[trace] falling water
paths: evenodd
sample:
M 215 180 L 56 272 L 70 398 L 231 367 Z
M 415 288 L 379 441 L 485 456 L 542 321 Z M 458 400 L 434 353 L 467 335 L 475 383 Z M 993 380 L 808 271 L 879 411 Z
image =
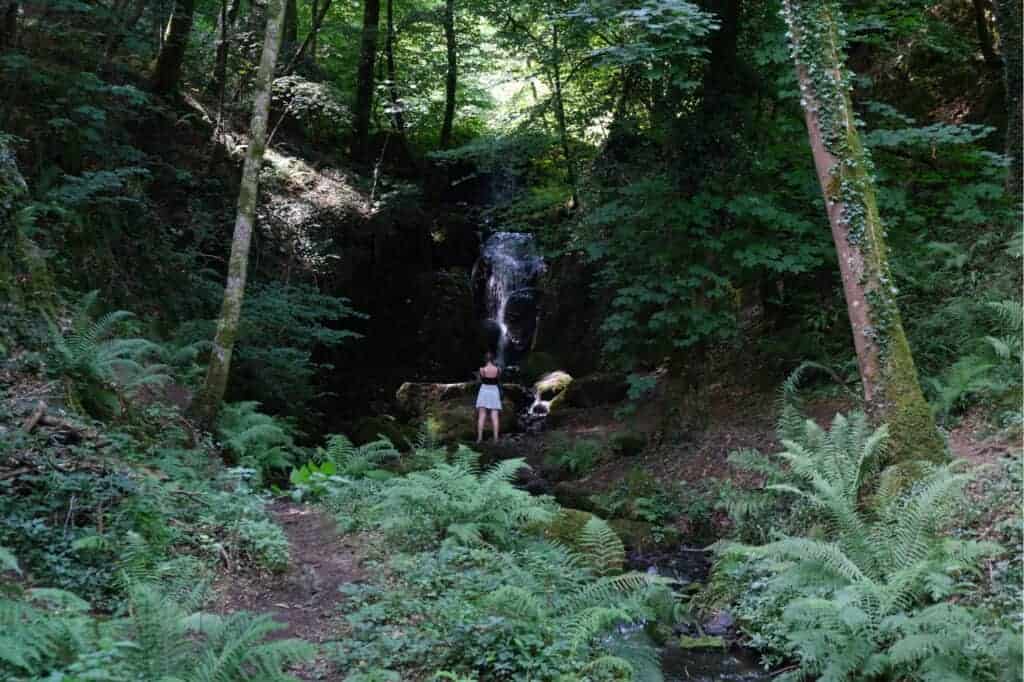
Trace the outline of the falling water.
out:
M 487 277 L 484 291 L 486 318 L 497 328 L 496 363 L 503 367 L 514 363 L 528 351 L 536 323 L 536 279 L 544 270 L 544 260 L 537 252 L 533 236 L 525 233 L 497 232 L 492 235 L 484 245 L 477 268 L 486 268 L 481 272 Z

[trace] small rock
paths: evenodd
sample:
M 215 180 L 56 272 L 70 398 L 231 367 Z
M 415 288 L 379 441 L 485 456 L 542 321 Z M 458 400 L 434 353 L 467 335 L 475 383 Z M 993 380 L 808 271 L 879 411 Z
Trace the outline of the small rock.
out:
M 735 623 L 734 619 L 728 611 L 724 610 L 720 610 L 715 613 L 713 617 L 704 623 L 702 628 L 705 634 L 716 637 L 720 637 L 725 635 L 734 627 Z

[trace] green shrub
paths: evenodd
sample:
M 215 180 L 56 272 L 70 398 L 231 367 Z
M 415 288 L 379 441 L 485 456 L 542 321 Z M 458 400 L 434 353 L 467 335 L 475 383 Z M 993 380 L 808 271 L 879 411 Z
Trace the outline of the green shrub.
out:
M 997 676 L 1008 672 L 1002 665 L 1007 638 L 995 643 L 1001 633 L 988 630 L 970 609 L 944 600 L 963 592 L 980 558 L 997 554 L 1003 550 L 992 543 L 956 540 L 941 533 L 954 512 L 969 478 L 956 463 L 939 467 L 916 462 L 911 470 L 893 467 L 880 471 L 880 459 L 888 435 L 884 426 L 872 432 L 863 414 L 848 418 L 837 415 L 828 433 L 806 420 L 801 441 L 783 440 L 786 449 L 778 455 L 791 469 L 795 482 L 770 485 L 773 492 L 804 500 L 813 510 L 820 524 L 806 536 L 787 536 L 762 546 L 725 545 L 724 554 L 762 562 L 767 571 L 763 590 L 745 591 L 742 601 L 765 599 L 763 607 L 747 607 L 761 618 L 775 616 L 771 624 L 784 638 L 783 652 L 796 658 L 800 666 L 785 679 L 872 679 L 884 675 L 895 678 L 948 679 L 978 679 L 977 675 Z

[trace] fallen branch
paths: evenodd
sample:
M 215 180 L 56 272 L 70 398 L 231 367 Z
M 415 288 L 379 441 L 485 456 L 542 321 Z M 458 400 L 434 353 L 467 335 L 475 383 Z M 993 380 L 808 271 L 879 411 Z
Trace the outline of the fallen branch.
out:
M 45 401 L 40 400 L 37 404 L 36 408 L 22 426 L 22 430 L 27 433 L 31 432 L 45 415 L 47 409 L 47 405 Z

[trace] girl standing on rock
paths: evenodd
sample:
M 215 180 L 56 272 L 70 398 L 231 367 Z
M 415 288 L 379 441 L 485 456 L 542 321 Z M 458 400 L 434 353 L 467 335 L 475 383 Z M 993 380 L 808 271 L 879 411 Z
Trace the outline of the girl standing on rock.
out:
M 494 362 L 494 353 L 488 352 L 485 357 L 485 365 L 478 370 L 481 385 L 477 397 L 476 406 L 478 414 L 477 425 L 478 438 L 477 443 L 482 442 L 487 415 L 490 414 L 495 443 L 498 441 L 499 435 L 500 412 L 502 408 L 499 380 L 501 369 Z

